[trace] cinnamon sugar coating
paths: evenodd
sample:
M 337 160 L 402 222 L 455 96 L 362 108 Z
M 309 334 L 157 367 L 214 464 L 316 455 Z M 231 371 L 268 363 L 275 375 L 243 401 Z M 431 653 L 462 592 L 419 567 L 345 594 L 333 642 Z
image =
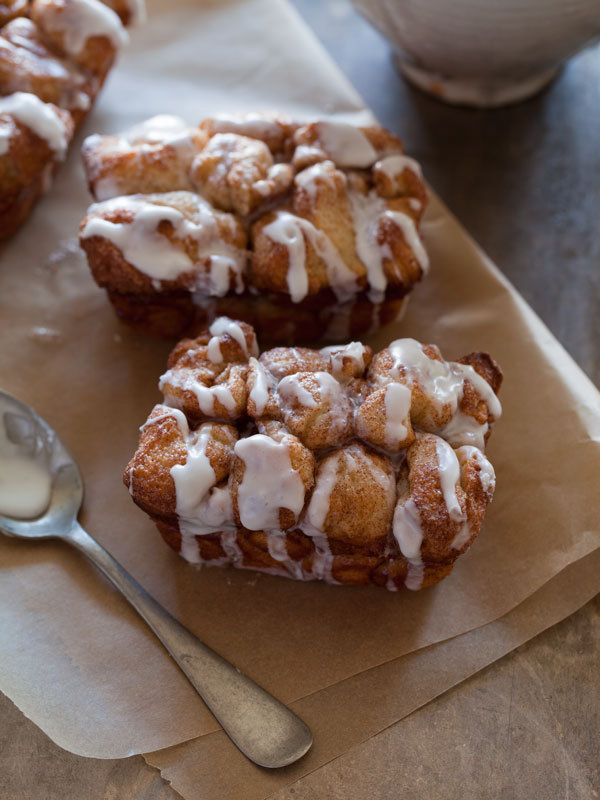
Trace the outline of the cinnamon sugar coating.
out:
M 127 38 L 122 22 L 109 6 L 96 0 L 35 0 L 28 2 L 9 0 L 0 7 L 0 169 L 0 239 L 11 235 L 26 219 L 36 201 L 50 185 L 53 172 L 64 156 L 75 131 L 85 119 L 115 59 L 118 48 Z M 125 0 L 113 0 L 124 21 L 130 20 L 132 5 Z
M 334 342 L 365 333 L 387 314 L 393 319 L 405 298 L 428 269 L 428 258 L 418 229 L 427 199 L 418 164 L 404 155 L 400 140 L 381 127 L 360 128 L 335 122 L 319 121 L 304 125 L 273 113 L 205 118 L 197 127 L 172 117 L 155 118 L 119 136 L 91 136 L 84 142 L 83 159 L 91 192 L 100 203 L 91 207 L 81 226 L 80 239 L 96 281 L 105 287 L 123 319 L 158 335 L 193 333 L 223 309 L 214 299 L 226 296 L 216 288 L 227 283 L 217 275 L 228 266 L 213 261 L 213 284 L 198 286 L 193 275 L 203 272 L 202 259 L 190 253 L 189 269 L 181 268 L 185 286 L 173 279 L 172 261 L 165 250 L 163 267 L 150 245 L 158 226 L 145 226 L 146 248 L 131 246 L 141 227 L 125 215 L 130 196 L 136 196 L 141 216 L 147 203 L 164 206 L 169 214 L 175 189 L 197 194 L 215 215 L 230 213 L 247 236 L 247 247 L 238 269 L 239 282 L 228 285 L 226 295 L 239 294 L 238 315 L 254 323 L 253 306 L 258 295 L 277 324 L 265 324 L 260 335 L 287 326 L 286 342 L 319 340 Z M 122 219 L 122 229 L 99 231 L 94 219 L 107 213 L 115 213 Z M 169 325 L 160 325 L 161 315 L 143 315 L 144 306 L 164 306 Z M 201 255 L 221 254 L 219 236 L 213 236 Z M 185 305 L 174 290 L 193 292 Z M 193 235 L 206 240 L 201 229 Z M 176 259 L 180 245 L 173 244 Z M 110 259 L 110 272 L 103 261 Z
M 304 348 L 277 348 L 259 355 L 253 330 L 244 323 L 221 318 L 202 336 L 180 342 L 172 353 L 160 384 L 166 403 L 155 407 L 141 431 L 140 443 L 123 476 L 135 502 L 156 521 L 165 540 L 189 560 L 257 569 L 296 578 L 413 589 L 429 586 L 449 574 L 457 557 L 470 547 L 479 532 L 495 487 L 495 473 L 484 452 L 485 443 L 502 410 L 496 396 L 503 372 L 487 353 L 473 353 L 456 362 L 445 362 L 438 349 L 409 339 L 397 340 L 376 355 L 359 343 L 317 351 Z

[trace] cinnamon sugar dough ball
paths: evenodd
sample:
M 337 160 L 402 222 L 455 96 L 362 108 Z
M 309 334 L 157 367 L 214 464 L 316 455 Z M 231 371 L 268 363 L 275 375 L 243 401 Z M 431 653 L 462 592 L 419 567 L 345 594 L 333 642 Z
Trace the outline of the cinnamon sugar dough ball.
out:
M 305 503 L 306 495 L 314 483 L 314 455 L 296 437 L 291 434 L 278 422 L 268 422 L 260 425 L 258 434 L 240 440 L 236 446 L 230 484 L 234 517 L 237 524 L 251 530 L 285 530 L 296 525 Z
M 176 464 L 186 464 L 189 449 L 193 448 L 202 433 L 210 436 L 205 452 L 215 475 L 215 485 L 228 477 L 233 457 L 233 448 L 237 439 L 237 430 L 231 425 L 212 423 L 205 423 L 189 433 L 183 431 L 173 409 L 160 404 L 155 406 L 141 430 L 140 441 L 136 452 L 124 471 L 123 480 L 136 504 L 153 517 L 177 520 L 176 508 L 177 502 L 175 486 L 171 470 Z
M 248 215 L 261 203 L 270 198 L 284 193 L 291 185 L 294 172 L 289 164 L 275 164 L 269 148 L 261 141 L 232 133 L 216 133 L 208 142 L 192 163 L 191 178 L 193 184 L 212 204 L 226 211 L 234 211 L 244 216 Z
M 387 541 L 393 514 L 396 496 L 394 469 L 389 459 L 368 449 L 364 444 L 354 442 L 327 454 L 318 464 L 315 486 L 305 515 L 303 529 L 308 533 L 324 534 L 333 541 L 345 542 L 357 553 L 377 554 L 383 552 Z

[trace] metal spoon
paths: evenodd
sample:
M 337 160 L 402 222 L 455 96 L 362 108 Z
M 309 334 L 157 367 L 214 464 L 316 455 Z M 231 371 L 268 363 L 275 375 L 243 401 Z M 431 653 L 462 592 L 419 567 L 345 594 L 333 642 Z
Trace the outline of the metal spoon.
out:
M 145 591 L 125 569 L 93 538 L 78 524 L 77 517 L 83 498 L 83 480 L 74 460 L 50 426 L 30 408 L 5 392 L 0 391 L 0 433 L 3 427 L 12 452 L 18 451 L 18 459 L 31 459 L 32 463 L 45 465 L 52 477 L 50 497 L 46 510 L 34 519 L 16 519 L 16 515 L 0 517 L 0 531 L 12 536 L 33 539 L 59 538 L 69 543 L 85 554 L 119 589 L 153 630 L 235 744 L 250 760 L 263 767 L 274 768 L 286 766 L 301 758 L 312 746 L 312 735 L 308 726 L 290 710 L 203 643 L 182 625 Z

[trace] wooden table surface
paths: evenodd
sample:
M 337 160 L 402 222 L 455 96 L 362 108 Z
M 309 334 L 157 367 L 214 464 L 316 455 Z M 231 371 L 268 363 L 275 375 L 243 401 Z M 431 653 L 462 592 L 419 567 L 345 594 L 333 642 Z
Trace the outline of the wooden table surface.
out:
M 427 179 L 465 226 L 527 300 L 597 386 L 600 382 L 600 111 L 600 48 L 589 50 L 571 61 L 552 85 L 530 101 L 493 111 L 459 109 L 442 104 L 407 86 L 395 71 L 389 45 L 354 12 L 346 0 L 294 0 L 296 6 L 383 124 L 402 136 L 408 152 L 421 162 Z M 600 797 L 600 601 L 598 597 L 580 611 L 382 733 L 275 796 L 276 800 L 361 800 L 365 798 L 515 800 L 589 800 Z M 171 800 L 178 797 L 140 757 L 116 761 L 85 760 L 59 749 L 0 694 L 0 799 L 5 800 Z

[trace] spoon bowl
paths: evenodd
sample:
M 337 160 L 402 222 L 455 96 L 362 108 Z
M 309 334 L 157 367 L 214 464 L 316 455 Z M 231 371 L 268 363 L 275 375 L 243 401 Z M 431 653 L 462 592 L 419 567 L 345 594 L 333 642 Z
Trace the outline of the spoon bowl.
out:
M 0 531 L 10 536 L 28 539 L 60 538 L 83 552 L 119 589 L 153 630 L 232 740 L 246 757 L 263 767 L 272 768 L 287 766 L 302 757 L 312 746 L 312 734 L 306 724 L 284 705 L 204 644 L 157 603 L 107 551 L 79 525 L 77 518 L 84 496 L 83 479 L 75 461 L 51 427 L 29 407 L 7 393 L 0 391 L 0 490 L 3 478 L 10 484 L 10 464 L 18 462 L 20 467 L 30 465 L 32 476 L 40 478 L 38 495 L 28 507 L 27 482 L 13 483 L 22 505 L 15 514 L 15 506 L 6 492 L 0 492 Z M 14 510 L 8 514 L 3 503 L 7 504 Z

